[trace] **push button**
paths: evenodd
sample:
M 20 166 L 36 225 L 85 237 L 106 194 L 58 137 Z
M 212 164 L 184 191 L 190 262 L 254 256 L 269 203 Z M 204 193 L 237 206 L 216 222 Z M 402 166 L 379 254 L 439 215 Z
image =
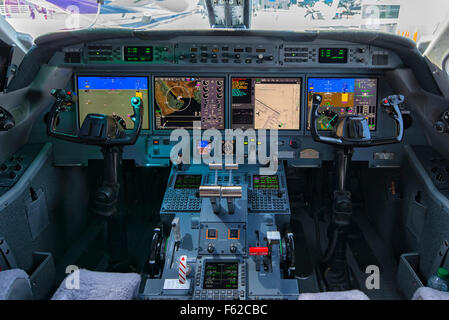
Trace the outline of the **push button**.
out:
M 250 247 L 249 250 L 249 254 L 253 256 L 264 256 L 268 255 L 269 251 L 268 247 Z
M 215 229 L 207 229 L 207 239 L 217 239 L 217 230 Z

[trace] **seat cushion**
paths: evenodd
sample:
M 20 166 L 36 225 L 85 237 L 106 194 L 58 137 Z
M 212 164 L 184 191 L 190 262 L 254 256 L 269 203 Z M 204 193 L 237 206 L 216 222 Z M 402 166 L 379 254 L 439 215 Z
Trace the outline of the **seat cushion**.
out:
M 418 289 L 417 289 L 412 298 L 412 300 L 449 300 L 449 292 L 445 292 L 439 291 L 429 287 L 422 287 Z
M 0 271 L 0 300 L 29 300 L 33 299 L 33 296 L 28 274 L 24 271 L 20 269 L 11 269 L 11 270 Z
M 80 269 L 69 275 L 66 278 L 60 285 L 53 296 L 51 300 L 131 300 L 136 296 L 141 280 L 140 275 L 135 273 L 117 273 L 95 272 L 84 269 Z
M 361 291 L 357 290 L 352 290 L 348 291 L 327 292 L 313 293 L 304 293 L 299 296 L 298 300 L 369 300 L 367 295 Z

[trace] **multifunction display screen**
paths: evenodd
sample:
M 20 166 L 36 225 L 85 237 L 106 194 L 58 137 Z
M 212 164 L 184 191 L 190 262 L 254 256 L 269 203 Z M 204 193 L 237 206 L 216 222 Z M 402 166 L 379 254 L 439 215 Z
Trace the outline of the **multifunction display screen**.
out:
M 279 189 L 279 183 L 278 176 L 276 175 L 254 175 L 253 178 L 253 188 L 256 189 Z
M 124 61 L 135 62 L 149 62 L 153 61 L 153 47 L 149 46 L 136 46 L 132 47 L 130 46 L 126 46 L 122 49 L 124 50 L 123 55 Z
M 200 185 L 201 185 L 202 175 L 190 175 L 179 174 L 176 178 L 174 188 L 177 189 L 199 189 Z
M 298 130 L 300 126 L 301 98 L 301 78 L 232 78 L 232 129 L 259 129 Z
M 203 289 L 238 289 L 238 262 L 206 262 L 205 267 Z
M 154 84 L 154 102 L 155 126 L 157 130 L 184 128 L 188 129 L 194 127 L 194 122 L 199 121 L 202 129 L 224 129 L 224 93 L 225 89 L 224 84 L 224 78 L 186 77 L 155 77 Z
M 320 48 L 319 51 L 319 62 L 322 63 L 347 63 L 348 59 L 347 52 L 348 54 L 347 48 Z

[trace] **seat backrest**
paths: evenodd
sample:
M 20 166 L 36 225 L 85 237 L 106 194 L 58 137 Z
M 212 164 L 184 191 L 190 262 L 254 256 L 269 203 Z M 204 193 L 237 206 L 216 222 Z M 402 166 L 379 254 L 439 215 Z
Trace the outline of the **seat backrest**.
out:
M 29 277 L 26 272 L 20 269 L 11 269 L 11 270 L 0 271 L 0 300 L 32 300 L 33 296 L 30 282 Z
M 369 300 L 368 296 L 360 290 L 351 290 L 349 291 L 328 292 L 310 293 L 304 293 L 299 295 L 299 300 Z
M 412 300 L 449 300 L 449 292 L 444 292 L 433 289 L 429 287 L 422 287 L 417 289 L 412 298 Z

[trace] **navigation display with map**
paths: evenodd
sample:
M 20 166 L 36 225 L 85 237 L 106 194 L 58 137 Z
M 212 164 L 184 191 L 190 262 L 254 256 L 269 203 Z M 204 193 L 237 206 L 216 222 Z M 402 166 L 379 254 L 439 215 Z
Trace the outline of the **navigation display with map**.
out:
M 313 94 L 317 93 L 322 96 L 322 102 L 319 110 L 320 116 L 317 120 L 317 129 L 326 131 L 333 130 L 339 119 L 343 118 L 347 115 L 362 115 L 366 117 L 370 130 L 376 130 L 377 87 L 377 78 L 363 78 L 359 79 L 349 78 L 308 78 L 308 129 L 310 129 L 310 114 Z
M 106 77 L 78 76 L 77 81 L 78 97 L 79 125 L 81 126 L 86 116 L 92 113 L 109 115 L 114 117 L 127 129 L 134 129 L 134 123 L 130 118 L 134 113 L 131 104 L 131 97 L 141 97 L 143 108 L 144 107 L 142 129 L 149 129 L 148 110 L 148 77 Z
M 300 129 L 301 78 L 232 78 L 232 128 L 235 129 L 265 129 L 296 130 Z
M 154 86 L 154 99 L 155 127 L 159 130 L 165 129 L 188 128 L 193 128 L 193 121 L 201 121 L 201 129 L 224 129 L 224 78 L 186 77 L 155 77 Z

